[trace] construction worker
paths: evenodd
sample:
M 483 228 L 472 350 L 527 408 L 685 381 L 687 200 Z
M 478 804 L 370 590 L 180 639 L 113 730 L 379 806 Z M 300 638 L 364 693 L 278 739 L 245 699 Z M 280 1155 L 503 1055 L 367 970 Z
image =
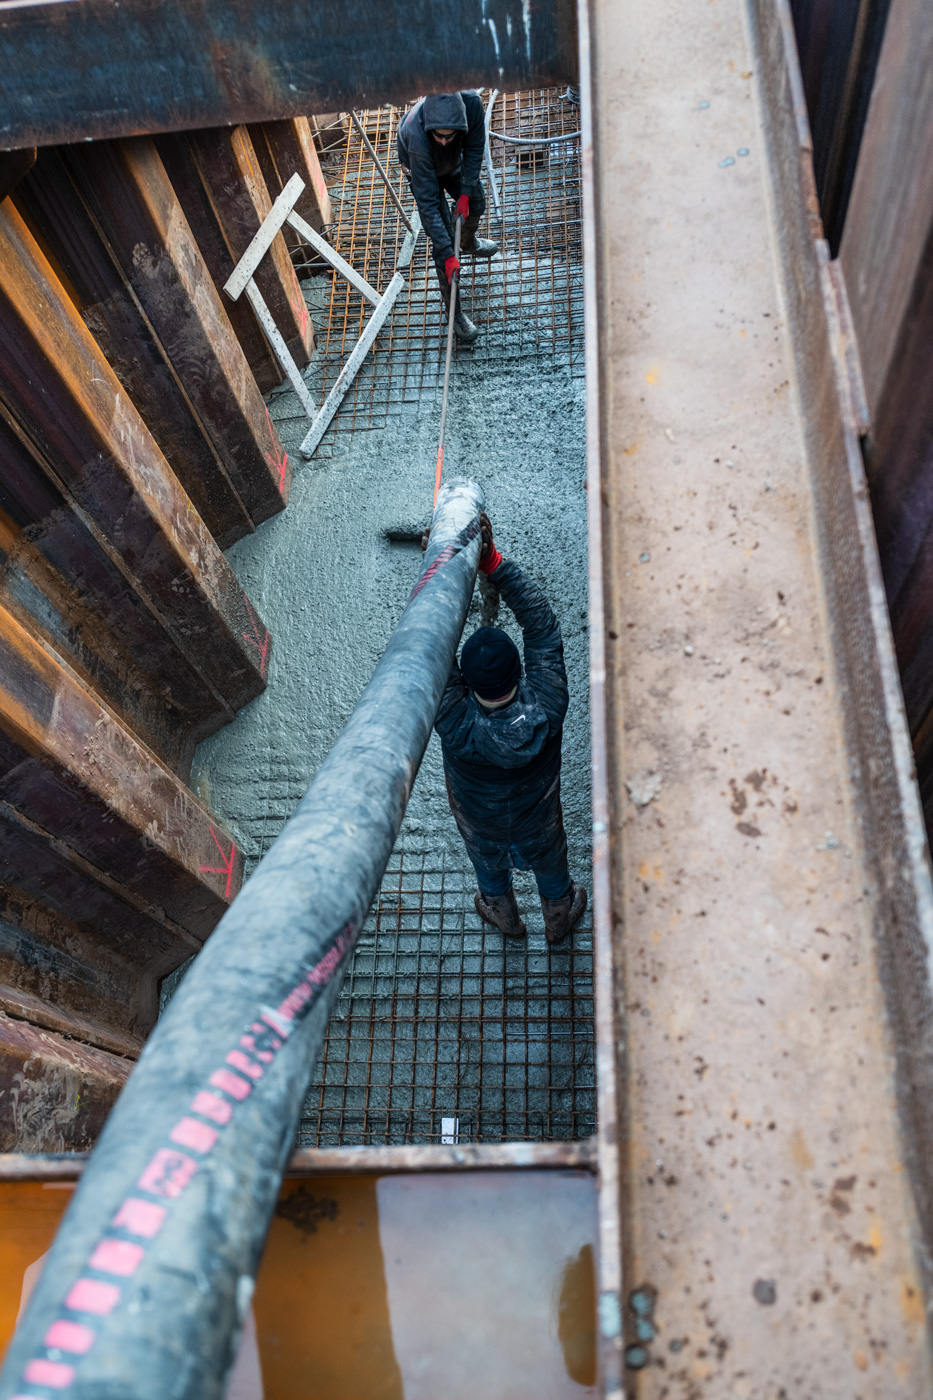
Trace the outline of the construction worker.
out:
M 513 561 L 503 558 L 494 543 L 491 523 L 483 514 L 480 569 L 515 615 L 523 634 L 524 668 L 516 645 L 504 631 L 484 625 L 462 647 L 459 665 L 455 659 L 434 725 L 441 740 L 449 802 L 476 873 L 479 889 L 474 902 L 480 917 L 514 940 L 527 936 L 512 886 L 512 868 L 533 870 L 537 882 L 548 944 L 560 944 L 583 914 L 587 901 L 586 889 L 571 881 L 560 797 L 562 723 L 569 703 L 560 626 L 541 588 Z
M 431 95 L 420 100 L 399 123 L 397 138 L 398 159 L 411 185 L 426 236 L 430 239 L 444 306 L 449 308 L 451 278 L 461 269 L 454 251 L 454 230 L 447 194 L 455 200 L 457 214 L 463 217 L 460 253 L 488 260 L 498 251 L 498 242 L 478 237 L 476 231 L 487 206 L 480 176 L 485 149 L 484 108 L 476 91 L 466 91 Z M 458 289 L 454 328 L 459 341 L 473 343 L 480 332 L 461 307 Z

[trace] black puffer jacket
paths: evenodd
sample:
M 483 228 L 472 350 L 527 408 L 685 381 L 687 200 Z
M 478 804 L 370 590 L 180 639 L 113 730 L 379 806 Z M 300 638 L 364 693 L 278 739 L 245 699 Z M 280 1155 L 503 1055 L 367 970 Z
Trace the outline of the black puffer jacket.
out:
M 397 135 L 398 159 L 408 172 L 424 229 L 436 253 L 445 259 L 453 255 L 452 239 L 441 213 L 442 192 L 440 179 L 460 170 L 460 192 L 469 195 L 479 182 L 485 148 L 484 110 L 481 98 L 475 91 L 465 90 L 458 93 L 432 95 L 419 101 L 400 122 Z M 435 129 L 454 130 L 458 135 L 445 146 L 439 145 L 428 133 Z
M 452 799 L 474 826 L 485 822 L 510 840 L 537 829 L 542 819 L 541 798 L 552 786 L 560 770 L 562 725 L 568 706 L 568 689 L 560 626 L 542 590 L 513 561 L 504 560 L 489 578 L 514 614 L 523 631 L 524 671 L 516 699 L 500 710 L 486 711 L 464 682 L 455 660 L 441 703 L 435 725 L 442 744 L 445 772 Z

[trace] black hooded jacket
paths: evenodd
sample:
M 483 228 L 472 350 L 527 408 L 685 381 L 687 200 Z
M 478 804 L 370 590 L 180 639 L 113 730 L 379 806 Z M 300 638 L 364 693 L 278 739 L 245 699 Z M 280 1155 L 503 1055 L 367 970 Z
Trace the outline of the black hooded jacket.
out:
M 562 726 L 569 702 L 560 625 L 542 590 L 514 561 L 504 560 L 489 577 L 515 616 L 523 631 L 524 671 L 515 700 L 498 710 L 484 710 L 465 683 L 455 660 L 434 724 L 441 740 L 447 785 L 454 805 L 475 825 L 507 842 L 537 831 L 547 815 L 542 806 L 543 795 L 553 790 L 560 771 Z
M 479 182 L 485 148 L 484 110 L 481 98 L 475 91 L 465 90 L 461 92 L 430 95 L 418 102 L 400 122 L 397 135 L 398 159 L 408 172 L 424 230 L 436 253 L 445 259 L 453 255 L 453 241 L 441 213 L 441 199 L 445 198 L 439 180 L 460 170 L 460 192 L 469 195 Z M 428 133 L 438 129 L 456 131 L 456 137 L 445 146 L 439 145 Z

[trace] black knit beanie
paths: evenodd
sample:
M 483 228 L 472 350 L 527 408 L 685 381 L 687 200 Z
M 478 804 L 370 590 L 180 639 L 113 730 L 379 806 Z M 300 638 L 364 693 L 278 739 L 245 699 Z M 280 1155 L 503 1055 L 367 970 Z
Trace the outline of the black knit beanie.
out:
M 509 636 L 502 630 L 490 627 L 482 627 L 471 636 L 463 646 L 460 661 L 461 673 L 467 685 L 482 699 L 495 700 L 504 698 L 521 677 L 521 662 L 517 648 Z

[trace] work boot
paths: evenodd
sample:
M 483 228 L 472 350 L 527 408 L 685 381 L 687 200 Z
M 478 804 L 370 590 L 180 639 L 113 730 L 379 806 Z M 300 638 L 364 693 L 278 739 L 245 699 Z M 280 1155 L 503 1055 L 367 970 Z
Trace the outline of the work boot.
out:
M 520 916 L 513 887 L 503 895 L 488 895 L 478 892 L 474 898 L 475 908 L 483 921 L 493 925 L 508 937 L 518 940 L 526 937 L 526 927 Z
M 469 241 L 464 240 L 461 246 L 461 252 L 481 259 L 491 259 L 499 250 L 499 243 L 495 241 L 476 236 Z
M 478 337 L 480 333 L 479 327 L 474 324 L 463 310 L 458 297 L 454 320 L 454 331 L 458 341 L 464 344 L 472 344 Z M 444 299 L 446 316 L 449 316 L 449 297 Z
M 584 913 L 587 903 L 587 892 L 583 886 L 572 884 L 567 894 L 561 898 L 554 900 L 540 897 L 545 923 L 545 936 L 548 943 L 554 945 L 564 940 Z

